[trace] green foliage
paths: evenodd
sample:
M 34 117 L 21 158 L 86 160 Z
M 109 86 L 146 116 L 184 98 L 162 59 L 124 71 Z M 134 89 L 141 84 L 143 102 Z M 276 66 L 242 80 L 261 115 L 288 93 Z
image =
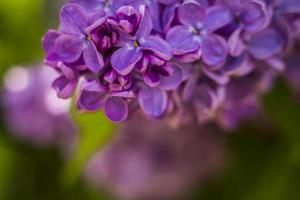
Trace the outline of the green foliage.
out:
M 1 26 L 0 37 L 0 75 L 3 74 L 4 69 L 12 65 L 19 64 L 31 64 L 36 62 L 40 62 L 43 54 L 41 50 L 41 38 L 45 29 L 44 23 L 45 19 L 43 15 L 43 9 L 45 0 L 0 0 L 0 22 Z
M 64 187 L 70 188 L 76 181 L 81 174 L 85 164 L 92 155 L 94 153 L 98 150 L 100 150 L 103 145 L 107 143 L 115 129 L 115 126 L 110 122 L 108 120 L 104 115 L 104 114 L 100 112 L 96 113 L 78 113 L 74 105 L 73 114 L 75 120 L 79 126 L 81 134 L 79 141 L 78 147 L 76 151 L 64 170 L 63 180 Z

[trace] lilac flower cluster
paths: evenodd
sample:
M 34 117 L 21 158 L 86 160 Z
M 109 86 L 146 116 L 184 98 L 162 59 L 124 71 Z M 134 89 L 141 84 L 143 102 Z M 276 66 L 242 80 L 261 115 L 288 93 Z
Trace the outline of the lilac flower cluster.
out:
M 72 0 L 61 9 L 60 26 L 58 30 L 50 30 L 43 39 L 43 46 L 47 54 L 45 61 L 47 65 L 54 67 L 61 75 L 52 83 L 60 98 L 70 98 L 74 93 L 75 89 L 79 87 L 77 104 L 80 111 L 97 111 L 103 109 L 108 118 L 115 122 L 120 122 L 126 119 L 129 113 L 141 108 L 148 117 L 157 118 L 171 116 L 178 122 L 187 121 L 191 119 L 203 123 L 215 118 L 226 127 L 234 127 L 240 119 L 250 116 L 256 109 L 259 103 L 260 95 L 268 89 L 276 75 L 285 69 L 284 58 L 292 51 L 294 45 L 300 37 L 300 1 L 295 0 L 112 0 Z

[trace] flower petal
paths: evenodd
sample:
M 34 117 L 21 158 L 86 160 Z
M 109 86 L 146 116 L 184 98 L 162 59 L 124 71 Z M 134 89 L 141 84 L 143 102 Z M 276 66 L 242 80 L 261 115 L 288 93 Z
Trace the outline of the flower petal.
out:
M 203 67 L 202 70 L 204 74 L 212 80 L 219 84 L 219 85 L 223 85 L 227 84 L 230 80 L 230 79 L 228 75 L 218 71 L 212 71 L 208 69 L 205 67 Z
M 118 97 L 111 97 L 107 99 L 104 109 L 106 115 L 111 121 L 116 122 L 120 122 L 125 121 L 128 115 L 128 106 L 127 104 L 122 98 Z
M 69 3 L 73 3 L 78 4 L 84 8 L 88 11 L 93 11 L 97 9 L 105 7 L 104 6 L 105 0 L 70 0 Z
M 68 66 L 61 62 L 60 61 L 57 65 L 57 69 L 60 70 L 63 75 L 69 80 L 74 80 L 78 78 L 76 73 L 74 69 L 72 67 Z
M 157 73 L 151 71 L 147 71 L 144 75 L 144 81 L 148 86 L 153 87 L 157 87 L 161 79 L 160 75 Z
M 78 109 L 84 111 L 97 111 L 102 108 L 103 108 L 106 100 L 106 94 L 97 92 L 88 91 L 82 90 L 77 103 Z
M 60 33 L 54 30 L 51 30 L 46 33 L 46 34 L 43 38 L 42 42 L 43 48 L 46 52 L 47 53 L 49 54 L 54 52 L 55 50 L 55 43 L 56 39 L 60 36 Z
M 113 0 L 112 6 L 113 12 L 116 12 L 120 7 L 125 6 L 131 6 L 135 8 L 137 10 L 139 10 L 141 6 L 145 4 L 145 0 Z
M 298 0 L 278 0 L 276 6 L 279 12 L 289 14 L 289 13 L 292 14 L 292 13 L 299 14 L 300 12 L 300 1 Z
M 65 76 L 59 76 L 52 84 L 52 86 L 56 91 L 59 98 L 66 99 L 70 98 L 73 94 L 76 88 L 78 80 L 71 80 L 73 81 L 68 80 Z
M 89 25 L 88 27 L 84 29 L 87 33 L 89 33 L 95 29 L 99 27 L 106 21 L 107 17 L 107 15 L 105 11 L 103 10 L 97 10 L 97 12 L 94 12 L 89 18 Z
M 107 90 L 96 81 L 94 80 L 90 81 L 85 81 L 82 85 L 80 89 L 80 95 L 78 99 L 77 104 L 79 110 L 88 111 L 96 111 L 104 107 L 105 102 L 107 98 Z
M 254 66 L 252 62 L 251 62 L 247 53 L 245 51 L 244 53 L 237 57 L 229 57 L 226 62 L 226 64 L 222 67 L 221 71 L 227 75 L 234 76 L 243 76 L 248 74 L 253 70 Z
M 195 27 L 198 25 L 196 24 L 202 24 L 204 19 L 204 14 L 205 12 L 203 7 L 195 1 L 185 1 L 178 9 L 178 19 L 182 24 L 187 25 L 191 25 Z
M 155 1 L 151 1 L 150 3 L 150 0 L 148 4 L 149 6 L 151 15 L 153 26 L 153 31 L 160 33 L 162 30 L 161 17 L 162 7 L 161 9 L 161 4 L 158 3 L 160 2 Z
M 147 37 L 148 36 L 149 36 L 153 28 L 153 23 L 150 12 L 148 5 L 147 7 L 146 5 L 142 19 L 140 23 L 140 25 L 136 33 L 136 36 L 138 39 Z
M 273 29 L 269 28 L 259 33 L 254 35 L 248 43 L 247 46 L 250 53 L 257 59 L 266 59 L 271 57 L 278 53 L 282 50 L 283 46 L 283 40 L 279 33 Z
M 92 41 L 87 41 L 89 42 L 85 42 L 85 47 L 83 51 L 83 56 L 86 66 L 87 64 L 88 69 L 94 73 L 96 73 L 100 71 L 104 66 L 104 63 L 102 55 L 99 53 L 95 45 Z
M 61 27 L 64 33 L 81 33 L 81 29 L 82 30 L 88 26 L 88 20 L 86 16 L 85 11 L 80 5 L 76 4 L 68 4 L 62 8 L 61 13 L 60 22 L 61 20 Z
M 203 40 L 203 52 L 202 56 L 204 63 L 210 66 L 217 67 L 218 67 L 224 64 L 226 60 L 228 53 L 228 49 L 226 41 L 221 37 L 216 35 L 212 35 L 208 36 L 205 36 Z
M 119 73 L 122 75 L 126 75 L 131 72 L 135 65 L 142 57 L 142 53 L 140 49 L 139 48 L 129 47 L 123 47 L 114 52 L 111 58 L 111 64 L 114 69 Z
M 265 2 L 258 0 L 251 0 L 253 1 L 246 2 L 243 7 L 241 15 L 241 20 L 245 26 L 244 29 L 251 32 L 258 32 L 265 28 L 268 24 L 269 23 L 271 18 L 268 16 L 273 13 L 267 9 L 267 6 Z
M 142 41 L 140 41 L 141 48 L 143 49 L 152 51 L 155 54 L 161 58 L 165 59 L 166 60 L 170 60 L 172 56 L 172 49 L 170 45 L 164 40 L 158 36 L 151 36 Z
M 138 101 L 141 107 L 145 113 L 146 114 L 151 117 L 155 117 L 156 118 L 162 116 L 165 111 L 167 107 L 168 98 L 166 92 L 162 91 L 161 90 L 157 88 L 153 88 L 145 86 L 146 87 L 141 88 L 138 95 Z
M 173 70 L 172 74 L 168 76 L 163 77 L 162 76 L 159 84 L 159 88 L 166 91 L 172 90 L 178 88 L 181 83 L 182 83 L 183 77 L 182 70 L 174 63 L 172 63 L 170 64 Z
M 213 32 L 223 27 L 231 22 L 233 18 L 231 13 L 229 9 L 227 7 L 221 6 L 215 6 L 211 7 L 206 10 L 204 26 L 207 31 L 209 32 Z
M 232 33 L 228 39 L 228 45 L 229 51 L 232 56 L 237 56 L 241 55 L 244 50 L 245 50 L 245 46 L 242 40 L 241 31 L 242 33 L 242 28 L 238 28 Z
M 182 98 L 183 102 L 187 102 L 189 101 L 193 98 L 193 94 L 195 90 L 197 84 L 198 76 L 196 76 L 192 74 L 191 74 L 184 85 L 182 93 Z
M 173 53 L 176 55 L 180 55 L 196 51 L 199 47 L 198 43 L 194 40 L 194 38 L 192 34 L 188 29 L 187 27 L 183 26 L 175 26 L 169 30 L 166 37 L 166 41 L 170 44 L 173 49 Z
M 71 63 L 76 61 L 77 60 L 78 60 L 82 53 L 83 49 L 83 41 L 80 36 L 81 35 L 63 35 L 59 37 L 58 37 L 55 43 L 55 47 L 56 53 L 59 59 L 64 62 Z
M 163 31 L 167 33 L 170 28 L 174 19 L 175 19 L 176 13 L 177 5 L 172 5 L 174 6 L 169 6 L 164 9 L 162 15 L 162 23 Z
M 158 2 L 165 5 L 169 5 L 170 6 L 176 4 L 174 3 L 178 3 L 182 0 L 157 0 Z

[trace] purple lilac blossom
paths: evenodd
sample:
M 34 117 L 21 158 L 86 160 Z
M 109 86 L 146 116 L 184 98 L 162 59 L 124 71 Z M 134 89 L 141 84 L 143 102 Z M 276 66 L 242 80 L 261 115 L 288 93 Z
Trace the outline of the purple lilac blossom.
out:
M 286 74 L 287 58 L 294 53 L 296 44 L 300 39 L 300 5 L 298 0 L 112 0 L 72 0 L 61 9 L 61 23 L 58 30 L 50 30 L 43 39 L 43 44 L 46 54 L 45 62 L 59 72 L 60 76 L 54 81 L 53 85 L 60 98 L 69 99 L 78 87 L 77 100 L 78 109 L 91 112 L 103 110 L 109 119 L 115 122 L 122 122 L 135 112 L 142 110 L 147 117 L 158 119 L 164 118 L 175 119 L 179 124 L 195 117 L 200 124 L 213 120 L 220 122 L 239 121 L 239 118 L 246 118 L 254 113 L 244 111 L 242 115 L 234 112 L 244 105 L 251 106 L 254 110 L 258 110 L 262 93 L 256 90 L 245 90 L 249 93 L 241 95 L 239 88 L 233 96 L 232 86 L 239 80 L 247 85 L 258 85 L 262 81 L 251 75 L 259 73 L 263 77 L 268 77 L 271 72 L 275 77 L 281 73 Z M 219 114 L 225 106 L 227 114 Z
M 94 155 L 88 163 L 85 172 L 87 181 L 99 188 L 104 188 L 116 195 L 122 199 L 136 199 L 140 200 L 147 199 L 165 200 L 170 199 L 181 199 L 191 186 L 195 184 L 204 185 L 207 178 L 211 178 L 222 169 L 225 160 L 225 156 L 223 136 L 219 128 L 213 127 L 206 127 L 194 125 L 185 126 L 175 130 L 169 126 L 167 120 L 155 121 L 150 121 L 138 115 L 123 126 L 115 139 L 102 150 Z
M 14 135 L 24 141 L 41 146 L 57 145 L 67 151 L 71 150 L 77 139 L 76 129 L 75 125 L 68 114 L 71 104 L 71 100 L 62 100 L 57 97 L 55 92 L 51 87 L 51 82 L 56 78 L 57 74 L 54 70 L 43 66 L 26 68 L 22 67 L 13 67 L 6 73 L 2 98 L 2 103 L 5 113 L 5 119 L 8 126 Z

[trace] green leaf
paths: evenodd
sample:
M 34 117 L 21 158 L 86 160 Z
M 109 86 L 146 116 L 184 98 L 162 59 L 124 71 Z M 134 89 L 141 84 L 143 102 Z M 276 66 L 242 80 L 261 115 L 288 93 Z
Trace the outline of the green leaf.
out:
M 70 189 L 78 180 L 82 173 L 85 165 L 90 158 L 96 151 L 101 149 L 112 137 L 116 129 L 116 126 L 106 118 L 102 112 L 92 113 L 79 113 L 74 107 L 72 113 L 77 124 L 79 125 L 80 133 L 79 143 L 74 154 L 65 168 L 63 172 L 63 185 L 66 189 Z

